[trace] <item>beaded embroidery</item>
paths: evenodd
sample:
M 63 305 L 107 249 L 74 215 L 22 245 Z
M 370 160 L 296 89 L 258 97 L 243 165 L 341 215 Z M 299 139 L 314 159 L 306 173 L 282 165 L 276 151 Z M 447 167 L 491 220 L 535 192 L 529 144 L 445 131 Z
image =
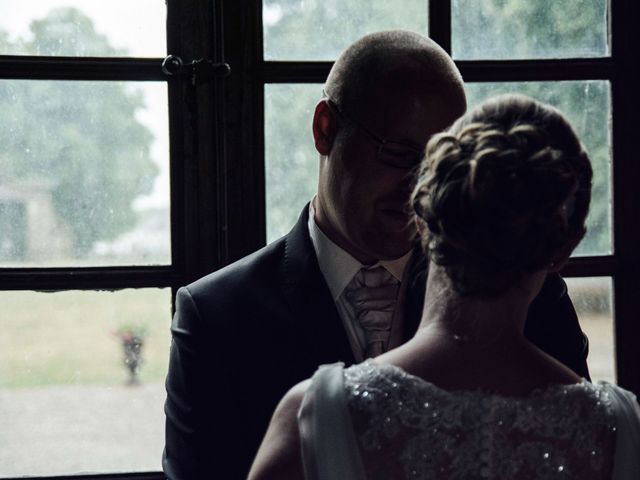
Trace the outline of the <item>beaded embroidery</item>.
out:
M 501 479 L 610 478 L 615 440 L 615 418 L 605 387 L 586 382 L 537 390 L 525 397 L 507 397 L 475 391 L 447 392 L 392 365 L 379 365 L 368 361 L 344 370 L 348 403 L 367 476 L 371 479 L 461 479 L 494 478 Z

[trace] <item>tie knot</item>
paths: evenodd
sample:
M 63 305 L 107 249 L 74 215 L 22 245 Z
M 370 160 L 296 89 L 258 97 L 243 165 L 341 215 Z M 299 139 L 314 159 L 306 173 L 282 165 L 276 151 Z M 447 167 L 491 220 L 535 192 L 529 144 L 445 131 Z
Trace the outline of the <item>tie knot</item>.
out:
M 398 294 L 400 282 L 382 266 L 371 268 L 363 268 L 356 274 L 347 288 L 347 295 L 353 307 L 356 318 L 364 331 L 366 340 L 365 356 L 370 357 L 378 355 L 387 349 L 391 328 L 391 324 Z
M 346 293 L 349 299 L 357 313 L 363 309 L 372 310 L 392 310 L 396 300 L 399 288 L 399 281 L 381 265 L 371 269 L 363 268 L 356 274 L 347 288 Z
M 395 285 L 399 284 L 398 280 L 387 270 L 382 266 L 379 265 L 373 268 L 361 268 L 354 278 L 355 282 L 361 284 L 358 286 L 371 287 L 377 287 L 389 285 Z

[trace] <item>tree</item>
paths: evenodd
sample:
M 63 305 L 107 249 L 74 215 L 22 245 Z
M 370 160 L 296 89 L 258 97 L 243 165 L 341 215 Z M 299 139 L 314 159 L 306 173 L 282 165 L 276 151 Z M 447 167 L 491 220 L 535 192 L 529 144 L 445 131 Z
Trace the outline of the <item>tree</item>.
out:
M 265 58 L 282 60 L 286 59 L 307 60 L 335 60 L 341 51 L 353 41 L 368 33 L 386 29 L 402 28 L 427 33 L 428 6 L 426 0 L 405 0 L 399 2 L 360 0 L 265 0 L 265 10 L 274 12 L 273 19 L 265 26 L 264 42 Z
M 527 1 L 523 0 L 491 0 L 479 2 L 475 0 L 453 0 L 452 5 L 452 48 L 454 57 L 468 59 L 539 58 L 578 57 L 600 55 L 606 54 L 607 37 L 606 2 L 602 0 L 578 0 L 570 2 L 559 2 L 552 0 Z
M 142 93 L 123 82 L 14 80 L 0 82 L 0 143 L 4 146 L 0 155 L 0 184 L 46 180 L 52 187 L 53 204 L 57 215 L 71 231 L 76 254 L 80 256 L 87 253 L 96 241 L 112 239 L 133 226 L 137 219 L 131 204 L 135 198 L 150 191 L 159 167 L 150 158 L 151 131 L 136 119 L 136 112 L 144 106 Z M 108 39 L 96 32 L 92 20 L 75 8 L 60 8 L 52 11 L 44 18 L 30 24 L 31 37 L 10 43 L 5 33 L 0 32 L 0 43 L 5 51 L 18 51 L 27 55 L 112 56 L 126 53 L 110 46 Z

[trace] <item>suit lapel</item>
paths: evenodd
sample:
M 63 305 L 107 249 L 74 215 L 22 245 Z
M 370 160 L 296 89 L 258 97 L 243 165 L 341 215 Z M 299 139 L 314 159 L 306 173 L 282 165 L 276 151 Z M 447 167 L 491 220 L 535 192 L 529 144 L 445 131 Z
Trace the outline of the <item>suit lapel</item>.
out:
M 283 268 L 283 290 L 291 310 L 294 326 L 303 341 L 303 346 L 310 349 L 302 353 L 313 363 L 312 369 L 320 364 L 341 361 L 349 364 L 355 362 L 346 332 L 328 288 L 319 268 L 317 258 L 308 231 L 308 205 L 306 205 L 297 223 L 285 239 L 285 248 Z

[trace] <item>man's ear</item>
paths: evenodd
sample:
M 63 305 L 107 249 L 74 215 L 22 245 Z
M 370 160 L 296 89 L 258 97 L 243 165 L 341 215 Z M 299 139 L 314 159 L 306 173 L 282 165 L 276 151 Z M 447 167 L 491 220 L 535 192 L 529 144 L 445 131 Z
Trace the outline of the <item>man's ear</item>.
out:
M 316 106 L 314 113 L 312 126 L 315 146 L 316 150 L 322 155 L 328 155 L 332 148 L 334 142 L 337 129 L 337 120 L 334 113 L 330 108 L 326 100 L 321 100 Z

